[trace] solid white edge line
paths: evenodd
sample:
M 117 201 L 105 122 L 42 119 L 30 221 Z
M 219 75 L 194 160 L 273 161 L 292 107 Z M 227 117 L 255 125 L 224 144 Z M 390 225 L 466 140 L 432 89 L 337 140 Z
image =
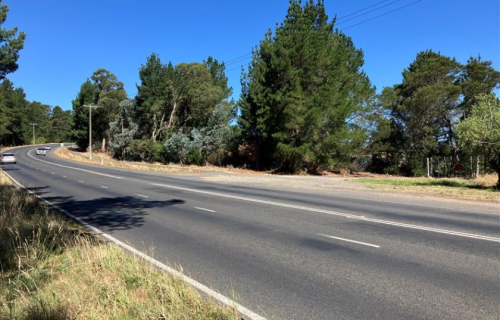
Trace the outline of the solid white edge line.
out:
M 148 196 L 140 194 L 134 194 L 137 196 L 144 198 L 148 198 Z
M 2 170 L 9 178 L 19 186 L 35 196 L 50 206 L 56 209 L 72 219 L 83 225 L 83 226 L 97 235 L 106 239 L 116 244 L 126 250 L 149 262 L 153 265 L 165 271 L 175 277 L 179 278 L 190 285 L 214 299 L 231 308 L 235 308 L 238 312 L 252 320 L 265 320 L 267 319 L 244 307 L 236 302 L 200 283 L 178 271 L 170 267 L 132 247 L 80 219 L 72 214 L 38 195 L 32 191 L 27 189 L 11 176 Z
M 63 165 L 46 161 L 41 160 L 32 156 L 31 156 L 30 152 L 34 150 L 35 149 L 32 149 L 27 152 L 28 157 L 29 157 L 37 161 L 38 161 L 52 165 L 81 171 L 90 173 L 94 174 L 108 177 L 118 179 L 123 179 L 123 177 L 116 176 L 102 173 L 97 172 L 89 170 L 73 167 Z
M 208 209 L 199 207 L 195 207 L 193 208 L 197 209 L 210 212 L 214 212 L 216 211 Z
M 323 234 L 319 234 L 317 235 L 329 238 L 341 240 L 343 241 L 350 242 L 367 246 L 378 248 L 380 248 L 380 246 L 378 245 L 371 244 L 363 242 L 352 240 L 344 238 L 337 237 Z
M 149 183 L 152 185 L 168 188 L 216 196 L 251 202 L 261 203 L 271 205 L 295 209 L 332 215 L 364 221 L 407 228 L 451 235 L 500 243 L 500 238 L 461 232 L 443 229 L 415 225 L 378 219 L 369 218 L 362 216 L 326 210 L 318 209 L 307 207 L 276 202 L 236 196 L 212 192 L 199 190 L 168 185 L 155 183 Z

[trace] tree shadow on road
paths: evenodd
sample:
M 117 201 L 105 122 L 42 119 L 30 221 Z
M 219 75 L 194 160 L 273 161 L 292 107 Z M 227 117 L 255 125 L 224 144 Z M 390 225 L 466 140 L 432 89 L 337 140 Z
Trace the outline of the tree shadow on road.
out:
M 48 201 L 55 204 L 60 208 L 65 210 L 77 217 L 103 231 L 108 232 L 123 230 L 127 230 L 136 227 L 140 227 L 144 224 L 147 213 L 146 209 L 158 208 L 162 208 L 185 203 L 185 200 L 173 199 L 162 201 L 147 201 L 137 198 L 128 196 L 110 198 L 106 197 L 89 200 L 76 200 L 71 197 L 43 197 Z

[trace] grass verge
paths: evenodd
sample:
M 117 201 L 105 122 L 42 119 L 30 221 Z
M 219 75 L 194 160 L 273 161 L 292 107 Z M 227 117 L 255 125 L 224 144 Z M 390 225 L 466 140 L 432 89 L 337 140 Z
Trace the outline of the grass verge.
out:
M 239 319 L 236 309 L 224 307 L 210 300 L 202 298 L 198 292 L 181 280 L 158 270 L 134 256 L 126 253 L 114 244 L 104 243 L 58 213 L 52 211 L 34 196 L 13 185 L 0 169 L 0 319 L 140 319 Z
M 194 173 L 211 172 L 242 173 L 262 174 L 259 172 L 251 170 L 227 167 L 220 167 L 208 165 L 206 166 L 172 164 L 167 165 L 156 163 L 153 164 L 149 163 L 116 160 L 104 153 L 94 152 L 92 161 L 89 158 L 89 154 L 85 152 L 77 152 L 68 148 L 59 148 L 54 151 L 54 154 L 61 158 L 69 160 L 114 168 L 127 169 L 143 171 L 163 172 L 170 173 L 186 173 L 190 174 Z
M 438 196 L 445 196 L 469 200 L 486 200 L 500 202 L 500 194 L 499 190 L 495 188 L 496 179 L 496 175 L 488 175 L 473 179 L 462 179 L 458 178 L 446 179 L 422 178 L 361 178 L 350 180 L 365 184 L 369 187 L 375 189 L 393 190 L 407 192 L 411 192 L 427 194 Z

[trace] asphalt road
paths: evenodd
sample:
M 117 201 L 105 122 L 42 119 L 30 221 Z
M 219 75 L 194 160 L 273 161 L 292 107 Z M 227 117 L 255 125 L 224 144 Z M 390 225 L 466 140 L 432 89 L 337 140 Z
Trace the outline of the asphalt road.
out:
M 5 172 L 44 198 L 98 228 L 147 253 L 154 247 L 154 257 L 170 266 L 182 266 L 184 273 L 199 282 L 239 302 L 254 312 L 272 319 L 500 319 L 500 208 L 496 206 L 483 206 L 433 201 L 424 204 L 410 201 L 391 202 L 354 191 L 340 195 L 326 195 L 307 190 L 300 192 L 288 190 L 285 185 L 281 190 L 210 183 L 182 176 L 104 168 L 61 160 L 50 153 L 46 156 L 37 156 L 33 146 L 14 150 L 19 164 L 1 166 Z

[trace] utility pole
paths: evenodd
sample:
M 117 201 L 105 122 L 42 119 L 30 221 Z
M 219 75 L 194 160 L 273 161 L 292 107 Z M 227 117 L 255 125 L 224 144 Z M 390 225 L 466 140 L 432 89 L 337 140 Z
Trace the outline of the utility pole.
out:
M 39 125 L 36 123 L 31 123 L 31 124 L 33 127 L 33 144 L 36 144 L 36 139 L 35 130 L 35 126 Z
M 91 104 L 89 105 L 83 105 L 83 107 L 89 108 L 89 159 L 92 160 L 92 112 L 91 112 L 93 108 L 97 108 L 98 106 Z

